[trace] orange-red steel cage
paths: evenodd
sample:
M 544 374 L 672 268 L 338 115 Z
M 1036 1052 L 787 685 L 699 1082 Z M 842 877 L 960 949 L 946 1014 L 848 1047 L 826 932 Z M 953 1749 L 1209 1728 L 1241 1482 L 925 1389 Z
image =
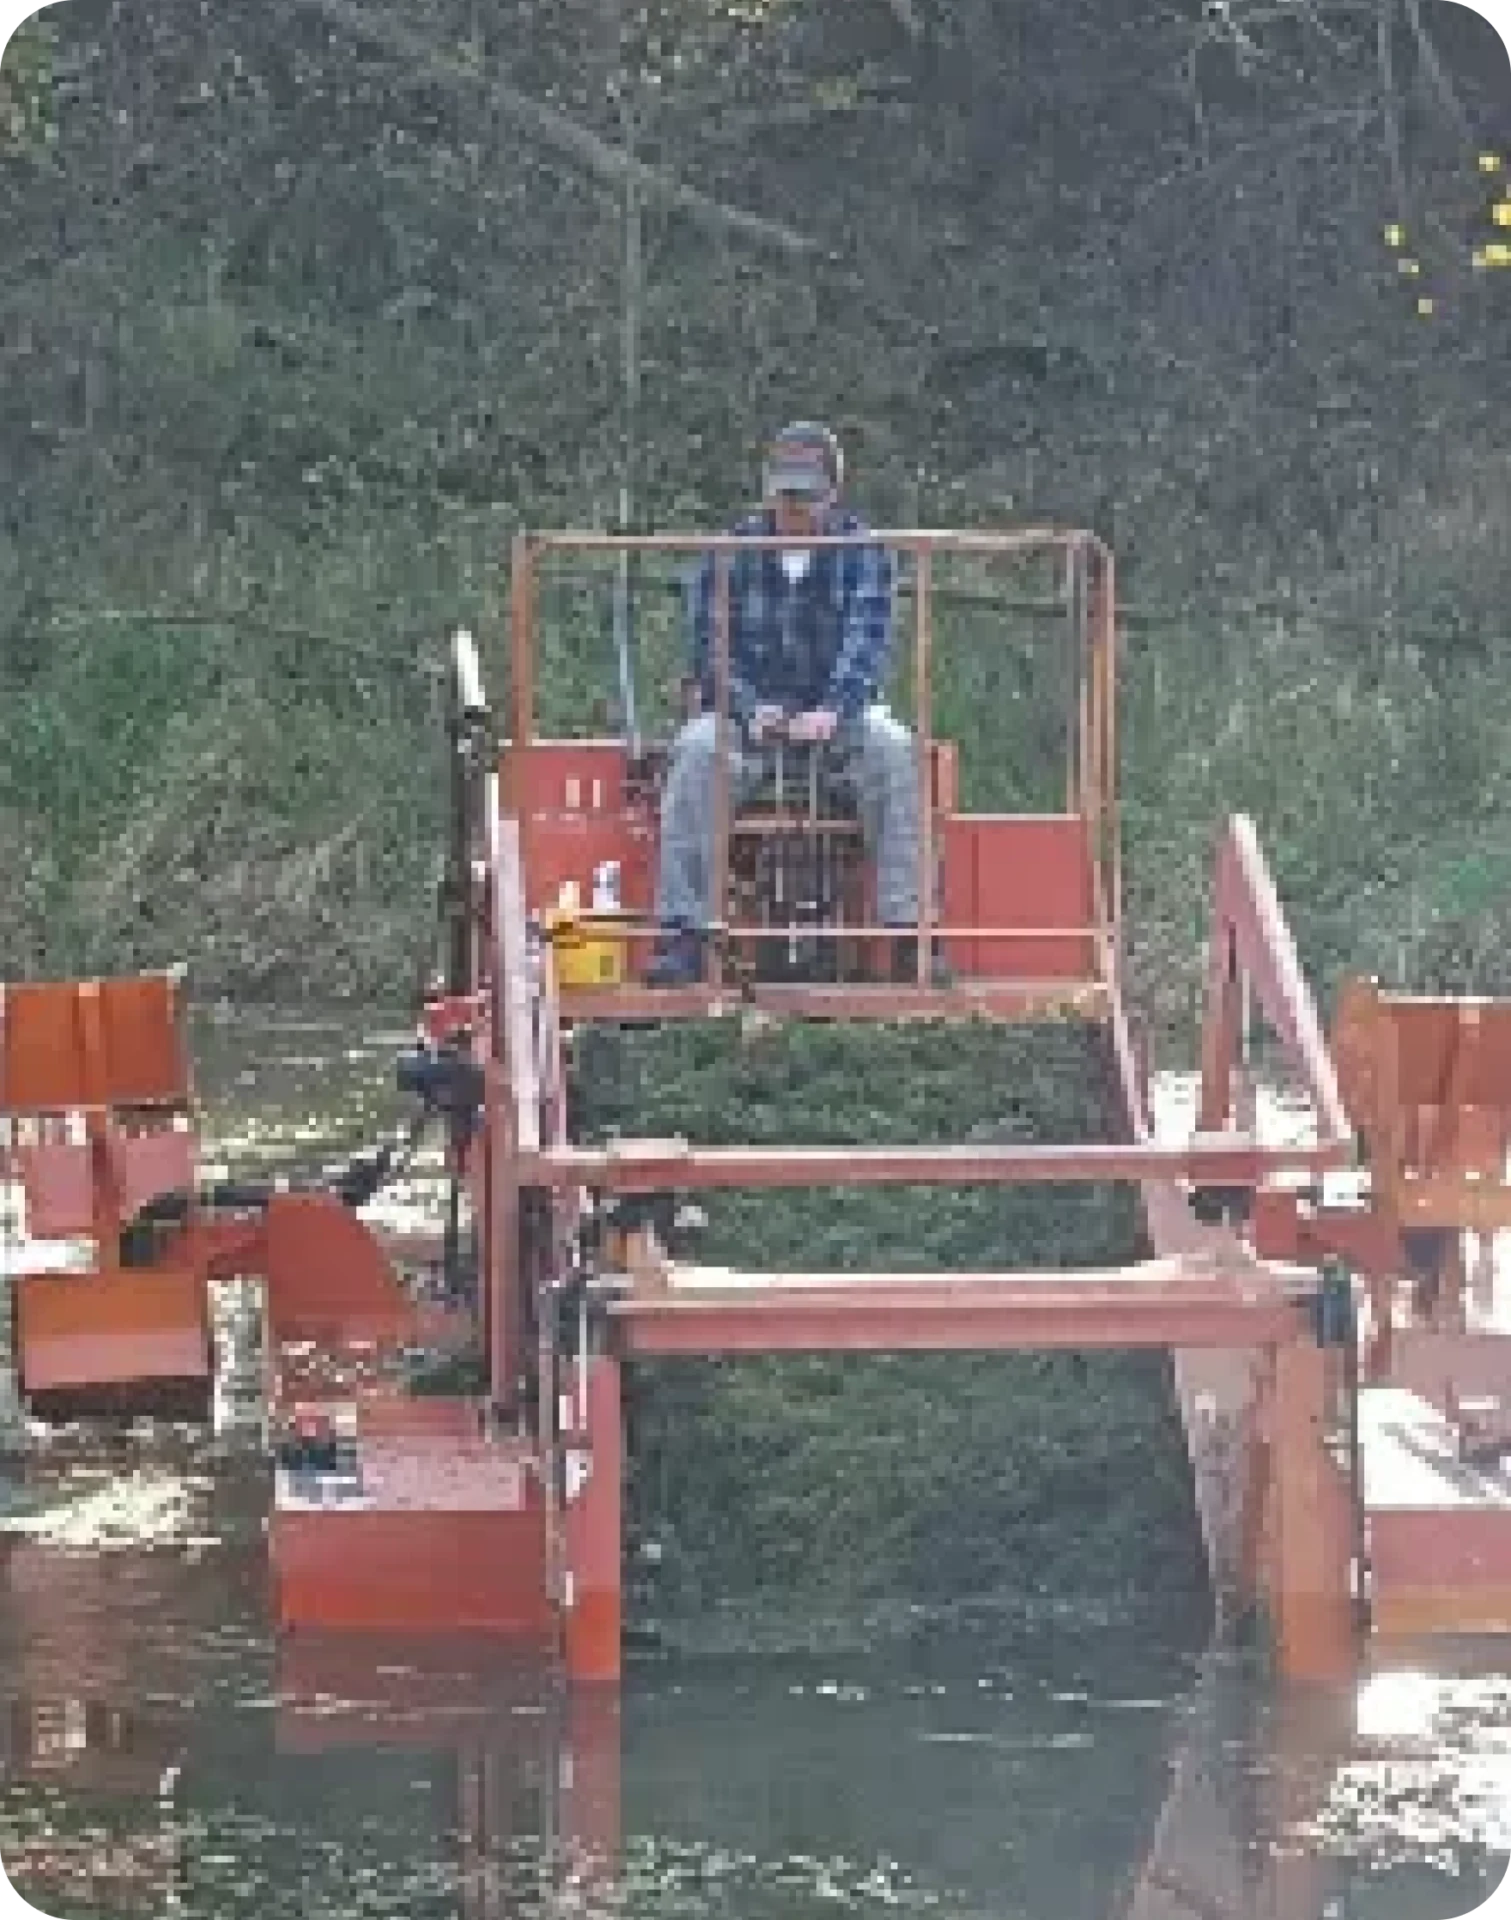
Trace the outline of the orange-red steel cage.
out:
M 1341 1081 L 1252 826 L 1232 820 L 1218 846 L 1195 1137 L 1160 1137 L 1123 1002 L 1113 557 L 1086 532 L 871 532 L 911 568 L 910 700 L 920 808 L 917 977 L 879 980 L 860 960 L 898 932 L 867 913 L 819 931 L 857 957 L 846 977 L 770 980 L 744 957 L 787 931 L 773 920 L 724 914 L 736 827 L 725 753 L 714 825 L 716 920 L 701 981 L 661 990 L 637 983 L 625 959 L 653 936 L 659 760 L 620 739 L 543 739 L 537 729 L 540 575 L 555 557 L 713 553 L 716 738 L 729 747 L 731 560 L 736 548 L 793 544 L 725 535 L 523 535 L 513 545 L 508 723 L 496 738 L 475 645 L 460 633 L 454 647 L 452 832 L 446 970 L 422 1017 L 428 1045 L 462 1062 L 472 1123 L 451 1144 L 471 1200 L 485 1391 L 407 1400 L 392 1384 L 335 1385 L 354 1346 L 416 1339 L 423 1319 L 376 1236 L 337 1193 L 281 1191 L 254 1208 L 201 1206 L 175 983 L 62 983 L 12 990 L 0 1003 L 0 1119 L 32 1129 L 26 1141 L 0 1136 L 0 1168 L 27 1184 L 34 1217 L 94 1238 L 93 1269 L 18 1277 L 17 1346 L 24 1391 L 209 1389 L 208 1283 L 232 1272 L 266 1277 L 274 1406 L 351 1434 L 367 1469 L 362 1497 L 306 1499 L 280 1479 L 271 1542 L 284 1624 L 408 1631 L 457 1625 L 557 1641 L 579 1678 L 619 1672 L 620 1361 L 656 1354 L 1152 1345 L 1174 1349 L 1213 1569 L 1273 1603 L 1287 1671 L 1334 1674 L 1352 1644 L 1359 1493 L 1327 1448 L 1347 1371 L 1338 1337 L 1319 1338 L 1320 1268 L 1348 1261 L 1383 1303 L 1413 1223 L 1501 1222 L 1507 1185 L 1467 1178 L 1505 1145 L 1508 1117 L 1485 1063 L 1504 1050 L 1506 1024 L 1355 1000 L 1344 1007 Z M 741 1009 L 817 1019 L 1085 1019 L 1103 1028 L 1123 1105 L 1121 1139 L 1100 1143 L 775 1149 L 642 1140 L 593 1147 L 572 1139 L 567 1073 L 574 1033 L 587 1023 L 662 1021 Z M 654 1230 L 660 1203 L 703 1188 L 1021 1182 L 1138 1184 L 1153 1258 L 1102 1272 L 732 1274 L 678 1265 Z M 1070 656 L 1062 793 L 1044 814 L 964 812 L 955 743 L 934 736 L 935 603 L 944 555 L 995 566 L 1037 553 L 1056 563 Z M 1309 1139 L 1264 1141 L 1237 1115 L 1235 1068 L 1248 1007 L 1270 1024 L 1316 1122 Z M 1353 1163 L 1357 1123 L 1382 1176 L 1374 1203 L 1334 1206 L 1321 1195 L 1322 1176 Z M 128 1249 L 144 1205 L 171 1188 L 190 1196 Z M 623 876 L 611 911 L 580 903 L 604 862 Z M 82 1143 L 58 1136 L 62 1108 L 83 1114 Z M 938 942 L 956 977 L 938 985 L 928 963 Z
M 885 531 L 802 540 L 803 548 L 881 547 L 911 568 L 913 612 L 904 680 L 910 688 L 919 803 L 917 986 L 882 983 L 759 986 L 746 997 L 792 1014 L 857 1018 L 972 1012 L 999 1018 L 1041 1017 L 1055 1009 L 1103 1016 L 1121 945 L 1121 854 L 1115 734 L 1117 659 L 1114 561 L 1104 544 L 1088 533 Z M 624 876 L 614 938 L 633 952 L 658 933 L 651 919 L 657 827 L 654 790 L 623 740 L 542 740 L 537 731 L 540 577 L 551 558 L 616 555 L 712 555 L 716 752 L 713 900 L 718 904 L 702 982 L 689 990 L 646 993 L 623 977 L 607 987 L 561 981 L 563 1012 L 569 1019 L 705 1014 L 728 997 L 727 956 L 736 949 L 790 938 L 790 926 L 724 921 L 732 824 L 729 775 L 730 565 L 735 550 L 792 547 L 778 536 L 692 535 L 621 536 L 566 533 L 518 537 L 514 543 L 510 602 L 508 727 L 502 755 L 502 804 L 519 821 L 525 910 L 548 912 L 566 883 L 585 895 L 595 865 L 612 860 Z M 1063 810 L 1039 814 L 971 815 L 960 810 L 956 747 L 934 736 L 932 676 L 936 561 L 947 554 L 994 565 L 1035 554 L 1059 561 L 1071 668 Z M 870 950 L 900 929 L 861 923 L 804 932 Z M 931 989 L 929 963 L 935 942 L 960 979 L 953 994 Z

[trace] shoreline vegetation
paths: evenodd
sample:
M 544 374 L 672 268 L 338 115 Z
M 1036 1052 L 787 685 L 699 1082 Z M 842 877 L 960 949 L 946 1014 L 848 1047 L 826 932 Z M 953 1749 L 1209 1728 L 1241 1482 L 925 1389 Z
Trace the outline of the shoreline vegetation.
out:
M 398 39 L 348 0 L 209 19 L 198 0 L 158 0 L 146 13 L 79 0 L 26 22 L 6 49 L 0 111 L 0 453 L 8 479 L 0 550 L 0 980 L 186 964 L 199 1007 L 366 1009 L 407 999 L 432 953 L 444 816 L 444 637 L 460 623 L 479 634 L 489 687 L 504 688 L 509 537 L 522 528 L 613 526 L 626 488 L 636 527 L 721 527 L 747 503 L 766 436 L 795 413 L 832 422 L 873 525 L 1086 525 L 1111 546 L 1128 610 L 1119 713 L 1131 1009 L 1149 1024 L 1157 1066 L 1183 1066 L 1194 1042 L 1213 846 L 1229 813 L 1252 815 L 1324 1015 L 1345 972 L 1440 991 L 1511 991 L 1511 573 L 1507 274 L 1487 267 L 1506 179 L 1503 49 L 1470 9 L 1406 10 L 1394 45 L 1373 10 L 1179 9 L 1115 0 L 751 6 L 659 0 L 607 32 L 601 7 L 436 5 Z M 744 1586 L 819 1601 L 1013 1581 L 1180 1590 L 1201 1582 L 1190 1489 L 1166 1371 L 1138 1355 L 645 1369 L 633 1392 L 636 1538 L 658 1547 L 661 1598 L 696 1609 Z M 768 1137 L 938 1138 L 1006 1126 L 1029 1138 L 1095 1137 L 1108 1118 L 1072 1036 L 795 1036 L 743 1051 L 725 1035 L 667 1037 L 595 1068 L 582 1124 Z M 724 1197 L 712 1209 L 702 1252 L 752 1263 L 1042 1264 L 1126 1258 L 1135 1224 L 1118 1194 Z M 1009 812 L 1058 805 L 1065 732 L 1052 578 L 939 580 L 935 728 L 959 744 L 965 808 Z M 542 585 L 541 729 L 582 733 L 616 726 L 611 573 L 577 568 Z M 680 654 L 675 595 L 648 568 L 636 587 L 643 725 L 664 728 Z

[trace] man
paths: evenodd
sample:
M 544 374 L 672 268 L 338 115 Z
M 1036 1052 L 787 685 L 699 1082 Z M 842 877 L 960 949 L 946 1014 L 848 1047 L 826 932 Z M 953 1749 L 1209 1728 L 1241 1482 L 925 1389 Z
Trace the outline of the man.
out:
M 893 570 L 890 555 L 881 546 L 734 552 L 729 561 L 729 730 L 732 810 L 759 775 L 749 748 L 776 737 L 811 743 L 832 742 L 857 771 L 864 837 L 877 865 L 877 902 L 881 924 L 902 929 L 917 920 L 918 780 L 912 736 L 879 704 L 891 645 Z M 715 557 L 708 554 L 692 579 L 689 608 L 693 665 L 703 711 L 683 728 L 674 746 L 662 811 L 657 915 L 667 935 L 646 974 L 649 985 L 690 984 L 703 970 L 702 928 L 722 912 L 709 897 L 715 870 Z M 764 508 L 734 525 L 735 535 L 808 537 L 868 533 L 863 519 L 839 505 L 844 460 L 837 439 L 824 427 L 800 422 L 783 430 L 769 450 L 764 477 Z M 899 933 L 892 955 L 895 978 L 916 979 L 916 942 Z

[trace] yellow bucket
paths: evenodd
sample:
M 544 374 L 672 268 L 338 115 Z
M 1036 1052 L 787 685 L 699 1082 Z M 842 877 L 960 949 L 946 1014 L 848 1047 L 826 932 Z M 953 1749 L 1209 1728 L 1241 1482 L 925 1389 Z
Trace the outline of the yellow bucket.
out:
M 558 983 L 563 988 L 619 986 L 624 981 L 624 942 L 595 932 L 585 918 L 577 914 L 548 917 L 546 927 L 554 951 Z

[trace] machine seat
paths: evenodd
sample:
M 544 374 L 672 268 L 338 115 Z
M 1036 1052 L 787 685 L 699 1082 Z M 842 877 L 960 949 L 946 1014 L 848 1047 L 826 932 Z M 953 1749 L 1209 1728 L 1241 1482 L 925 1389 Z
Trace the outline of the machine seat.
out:
M 730 824 L 728 920 L 732 926 L 790 929 L 790 938 L 737 941 L 737 965 L 753 979 L 832 982 L 857 976 L 857 944 L 837 937 L 843 925 L 860 925 L 864 918 L 865 860 L 858 787 L 847 766 L 823 744 L 774 744 L 758 756 L 756 778 L 735 809 Z

